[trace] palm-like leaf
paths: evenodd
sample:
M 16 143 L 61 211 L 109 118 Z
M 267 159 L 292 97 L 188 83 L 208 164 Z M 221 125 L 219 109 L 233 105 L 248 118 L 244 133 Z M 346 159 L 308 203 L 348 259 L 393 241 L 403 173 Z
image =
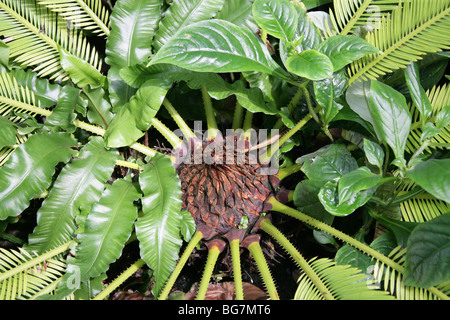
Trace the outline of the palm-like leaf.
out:
M 59 13 L 62 18 L 71 22 L 75 27 L 90 31 L 99 35 L 100 36 L 109 36 L 110 32 L 109 25 L 109 12 L 105 6 L 103 5 L 101 0 L 38 0 L 39 4 L 47 6 L 51 10 Z
M 403 281 L 403 274 L 384 264 L 377 261 L 373 269 L 373 281 L 384 290 L 388 291 L 392 295 L 396 296 L 397 299 L 404 300 L 432 300 L 440 298 L 435 293 L 440 293 L 448 296 L 450 293 L 449 283 L 444 283 L 434 288 L 428 289 L 406 286 Z M 390 258 L 401 265 L 404 265 L 405 259 L 406 249 L 401 250 L 401 247 L 396 247 L 389 255 Z
M 315 272 L 336 299 L 344 300 L 379 299 L 394 299 L 384 291 L 374 289 L 367 285 L 367 281 L 363 281 L 368 277 L 357 268 L 346 265 L 336 265 L 335 262 L 327 258 L 324 258 L 316 260 L 314 259 L 309 262 Z M 301 300 L 320 300 L 324 299 L 323 294 L 314 285 L 310 278 L 305 275 L 307 274 L 302 274 L 299 279 L 299 284 L 294 299 Z
M 95 49 L 91 47 L 81 32 L 77 31 L 76 29 L 68 30 L 66 22 L 56 13 L 51 11 L 44 6 L 37 5 L 34 0 L 2 0 L 0 3 L 0 31 L 5 37 L 4 41 L 11 49 L 10 57 L 17 63 L 23 66 L 30 67 L 41 77 L 46 77 L 48 76 L 56 81 L 63 81 L 68 79 L 68 76 L 60 64 L 59 48 L 62 47 L 72 54 L 94 65 L 96 69 L 101 69 L 101 62 L 98 58 L 98 54 Z
M 399 1 L 395 0 L 388 1 L 382 0 L 334 0 L 333 7 L 333 11 L 330 10 L 330 17 L 334 27 L 336 30 L 340 30 L 340 34 L 348 34 L 352 32 L 358 27 L 367 25 L 374 28 L 377 27 L 381 18 L 398 5 Z
M 59 253 L 67 249 L 67 244 L 56 250 L 38 256 L 34 253 L 29 253 L 21 248 L 18 250 L 7 250 L 0 247 L 0 300 L 33 299 L 43 294 L 49 293 L 55 289 L 64 274 L 66 267 L 65 259 L 54 257 Z
M 390 14 L 381 18 L 379 29 L 367 34 L 366 40 L 381 50 L 380 54 L 369 55 L 351 64 L 349 70 L 350 75 L 349 84 L 360 79 L 376 79 L 381 75 L 392 72 L 397 69 L 406 67 L 412 61 L 416 61 L 420 59 L 423 54 L 437 52 L 447 48 L 450 41 L 450 34 L 447 32 L 450 27 L 450 1 L 446 0 L 432 0 L 428 1 L 412 0 L 407 0 Z

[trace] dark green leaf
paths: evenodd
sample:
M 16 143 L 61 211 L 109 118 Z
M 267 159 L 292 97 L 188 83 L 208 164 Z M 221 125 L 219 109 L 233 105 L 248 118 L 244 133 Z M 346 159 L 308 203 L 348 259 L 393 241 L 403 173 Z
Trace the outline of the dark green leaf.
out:
M 135 142 L 145 134 L 139 128 L 138 130 L 135 116 L 132 114 L 130 109 L 129 104 L 125 104 L 119 111 L 115 116 L 108 127 L 105 133 L 104 138 L 107 146 L 117 148 L 121 147 L 128 146 Z
M 406 256 L 405 275 L 405 285 L 416 286 L 426 288 L 450 281 L 450 213 L 446 213 L 434 219 L 419 225 L 414 229 L 408 241 Z
M 114 116 L 110 109 L 112 109 L 111 104 L 107 101 L 107 96 L 103 88 L 93 88 L 95 89 L 88 88 L 84 88 L 81 94 L 81 98 L 87 103 L 87 116 L 91 124 L 95 124 L 104 128 L 106 128 L 112 120 Z
M 29 238 L 29 243 L 28 250 L 35 250 L 40 253 L 45 252 L 65 243 L 73 238 L 77 227 L 75 221 L 80 212 L 81 208 L 90 206 L 98 201 L 104 188 L 104 184 L 109 178 L 113 171 L 118 154 L 115 150 L 106 150 L 102 138 L 98 137 L 91 137 L 89 143 L 84 146 L 80 152 L 78 158 L 74 160 L 63 168 L 37 214 L 37 226 Z
M 289 57 L 286 61 L 286 66 L 289 71 L 299 76 L 312 80 L 322 80 L 326 78 L 330 78 L 333 73 L 333 66 L 331 60 L 325 55 L 316 50 L 312 49 L 303 51 L 299 54 L 294 54 Z
M 348 64 L 361 58 L 368 54 L 380 52 L 378 49 L 363 39 L 355 36 L 345 35 L 337 35 L 329 38 L 318 45 L 317 50 L 329 57 L 334 67 L 334 71 L 339 70 Z
M 297 27 L 298 17 L 296 9 L 292 3 L 288 0 L 257 0 L 253 3 L 252 12 L 255 20 L 259 26 L 269 34 L 288 43 L 293 39 Z
M 374 191 L 372 190 L 364 190 L 355 195 L 349 199 L 345 201 L 340 201 L 339 197 L 338 188 L 338 182 L 333 180 L 326 183 L 321 189 L 318 196 L 322 204 L 328 212 L 334 215 L 343 217 L 348 215 L 354 212 L 358 208 L 362 206 L 369 200 L 372 195 Z
M 180 29 L 196 22 L 213 18 L 224 5 L 225 0 L 179 0 L 172 3 L 172 4 L 166 12 L 164 17 L 161 22 L 158 30 L 155 36 L 154 47 L 158 50 L 170 40 Z
M 411 170 L 407 171 L 407 176 L 429 193 L 438 198 L 450 204 L 450 159 L 431 159 L 417 165 Z
M 111 15 L 111 32 L 106 44 L 106 62 L 110 67 L 108 74 L 108 78 L 111 102 L 114 108 L 117 106 L 121 106 L 129 101 L 135 90 L 124 83 L 119 75 L 120 69 L 142 63 L 148 60 L 152 53 L 151 47 L 152 43 L 152 39 L 158 26 L 161 16 L 161 7 L 164 0 L 118 0 L 115 5 Z
M 156 155 L 149 163 L 144 166 L 143 171 L 139 176 L 139 182 L 144 195 L 142 199 L 142 213 L 138 218 L 136 224 L 136 234 L 140 244 L 141 257 L 154 272 L 155 281 L 155 285 L 153 289 L 153 294 L 157 297 L 174 268 L 182 242 L 180 234 L 180 225 L 182 217 L 181 212 L 181 185 L 172 162 L 168 157 L 161 155 Z
M 2 41 L 0 41 L 0 65 L 5 67 L 8 68 L 9 68 L 9 61 L 10 51 L 10 47 Z
M 361 167 L 346 174 L 341 177 L 338 183 L 338 192 L 339 204 L 347 201 L 355 197 L 362 191 L 370 189 L 378 185 L 381 179 L 379 175 L 374 174 L 366 167 Z
M 56 107 L 52 110 L 52 114 L 46 119 L 45 125 L 52 128 L 61 128 L 66 131 L 71 133 L 75 131 L 75 127 L 72 122 L 76 119 L 75 109 L 77 105 L 79 94 L 79 89 L 67 86 L 61 90 Z
M 328 125 L 334 118 L 337 114 L 344 106 L 336 100 L 342 95 L 344 91 L 346 86 L 347 80 L 346 76 L 342 73 L 335 73 L 332 78 L 327 78 L 323 80 L 317 81 L 314 82 L 314 90 L 316 101 L 322 108 L 319 113 L 323 124 Z
M 66 133 L 53 133 L 49 134 L 39 133 L 32 136 L 24 143 L 19 146 L 12 154 L 8 160 L 0 169 L 0 220 L 3 220 L 10 216 L 16 216 L 22 213 L 23 210 L 27 208 L 31 199 L 38 196 L 50 186 L 56 165 L 60 162 L 67 162 L 74 153 L 71 147 L 76 145 L 76 141 Z
M 12 146 L 16 144 L 16 135 L 15 124 L 11 121 L 6 118 L 7 117 L 0 116 L 0 151 L 3 147 L 8 146 Z
M 352 171 L 358 168 L 358 165 L 355 159 L 351 156 L 350 152 L 346 149 L 345 145 L 334 144 L 329 146 L 325 147 L 310 155 L 307 155 L 297 160 L 296 163 L 303 163 L 302 170 L 310 180 L 314 180 L 326 182 L 340 177 L 347 173 Z
M 364 138 L 364 146 L 363 144 L 365 154 L 367 159 L 369 163 L 378 167 L 378 168 L 382 168 L 384 161 L 384 152 L 381 146 L 378 144 L 370 140 Z
M 189 70 L 203 72 L 229 72 L 260 71 L 285 79 L 289 78 L 286 72 L 274 61 L 265 45 L 256 36 L 246 29 L 241 28 L 227 21 L 215 19 L 194 23 L 182 29 L 178 32 L 160 49 L 150 62 L 149 66 L 162 63 L 173 64 Z
M 418 65 L 413 62 L 404 70 L 407 85 L 413 101 L 415 105 L 418 109 L 421 115 L 423 125 L 433 112 L 432 107 L 427 95 L 426 94 L 420 83 L 420 78 Z
M 411 123 L 411 115 L 404 96 L 397 91 L 386 85 L 378 81 L 372 81 L 371 84 L 369 109 L 374 123 L 374 127 L 378 137 L 382 141 L 387 143 L 392 149 L 397 159 L 403 159 L 406 142 L 410 131 Z

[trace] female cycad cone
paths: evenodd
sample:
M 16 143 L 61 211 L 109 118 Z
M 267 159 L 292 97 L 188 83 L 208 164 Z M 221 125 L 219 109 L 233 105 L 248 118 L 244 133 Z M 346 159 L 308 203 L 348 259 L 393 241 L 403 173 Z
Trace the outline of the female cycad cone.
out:
M 228 149 L 219 138 L 219 142 L 215 140 L 200 143 L 200 151 L 209 150 L 210 161 L 198 161 L 194 153 L 188 161 L 180 164 L 177 169 L 183 193 L 182 199 L 183 203 L 183 210 L 189 211 L 192 215 L 198 228 L 204 230 L 205 237 L 210 238 L 224 235 L 232 229 L 238 227 L 251 229 L 254 224 L 265 209 L 266 200 L 273 194 L 269 176 L 263 172 L 262 167 L 248 151 L 244 152 L 238 148 Z M 202 152 L 197 152 L 197 156 Z

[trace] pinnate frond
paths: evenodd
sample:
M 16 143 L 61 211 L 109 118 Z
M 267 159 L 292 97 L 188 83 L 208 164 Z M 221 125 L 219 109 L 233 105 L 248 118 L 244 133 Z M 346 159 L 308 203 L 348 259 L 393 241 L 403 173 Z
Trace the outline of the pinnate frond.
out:
M 90 31 L 99 35 L 100 36 L 108 36 L 110 32 L 109 12 L 103 4 L 101 0 L 38 0 L 39 4 L 44 5 L 51 10 L 58 13 L 63 19 L 71 22 L 75 28 L 79 28 Z
M 380 49 L 381 53 L 366 56 L 350 65 L 349 72 L 350 75 L 349 84 L 359 80 L 376 79 L 380 76 L 405 67 L 412 61 L 420 60 L 422 55 L 439 51 L 450 48 L 450 34 L 448 31 L 450 27 L 450 0 L 431 0 L 427 1 L 415 0 L 408 0 L 403 2 L 403 5 L 393 10 L 392 13 L 382 17 L 379 24 L 379 28 L 367 34 L 366 39 L 371 44 Z

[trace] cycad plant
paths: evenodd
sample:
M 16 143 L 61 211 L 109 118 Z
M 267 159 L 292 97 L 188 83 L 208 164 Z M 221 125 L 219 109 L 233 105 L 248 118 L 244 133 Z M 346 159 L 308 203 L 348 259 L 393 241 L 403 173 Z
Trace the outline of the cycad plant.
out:
M 1 59 L 0 90 L 0 236 L 20 249 L 0 250 L 0 299 L 106 299 L 139 269 L 151 270 L 149 285 L 152 298 L 165 299 L 182 286 L 177 282 L 189 260 L 206 254 L 206 262 L 195 297 L 204 299 L 218 266 L 231 260 L 228 275 L 233 278 L 235 299 L 244 299 L 245 266 L 257 267 L 269 299 L 279 299 L 283 286 L 269 271 L 276 261 L 270 251 L 270 237 L 291 257 L 301 272 L 293 299 L 448 299 L 450 290 L 449 159 L 450 90 L 444 75 L 448 60 L 450 16 L 450 0 L 368 0 L 334 1 L 329 11 L 309 11 L 317 1 L 259 0 L 117 0 L 108 6 L 99 0 L 0 0 Z M 307 257 L 299 252 L 307 249 L 308 242 L 297 241 L 298 233 L 280 232 L 279 217 L 300 223 L 317 247 L 325 249 Z M 138 261 L 122 268 L 118 278 L 106 277 L 128 244 L 139 243 Z M 33 229 L 23 239 L 7 233 L 25 219 L 32 219 Z M 159 144 L 163 137 L 171 148 Z

